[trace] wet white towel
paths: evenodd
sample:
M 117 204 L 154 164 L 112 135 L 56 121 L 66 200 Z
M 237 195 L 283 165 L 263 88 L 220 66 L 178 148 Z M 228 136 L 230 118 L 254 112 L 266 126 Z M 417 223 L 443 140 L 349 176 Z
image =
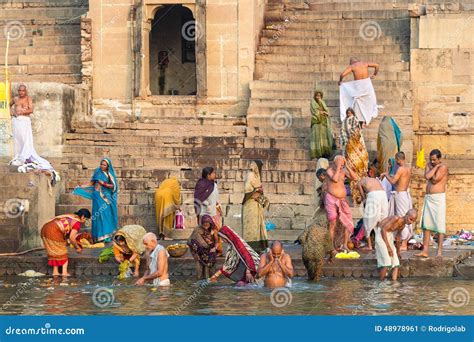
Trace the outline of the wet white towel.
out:
M 435 194 L 426 194 L 424 199 L 424 203 L 422 211 L 422 215 L 421 228 L 425 230 L 429 230 L 437 233 L 446 234 L 446 193 L 437 193 Z
M 28 161 L 37 163 L 40 170 L 52 170 L 53 168 L 47 160 L 39 156 L 34 147 L 32 130 L 31 119 L 27 116 L 12 117 L 12 127 L 14 147 L 14 158 L 11 163 L 14 165 L 21 165 Z
M 390 268 L 399 267 L 400 264 L 396 249 L 394 242 L 394 237 L 392 232 L 387 232 L 387 238 L 389 245 L 393 252 L 393 256 L 389 255 L 387 246 L 385 242 L 382 237 L 381 228 L 377 227 L 375 229 L 375 247 L 377 262 L 377 268 L 384 267 L 388 267 Z
M 366 203 L 365 203 L 363 219 L 366 235 L 366 237 L 369 237 L 371 232 L 377 225 L 381 221 L 387 217 L 389 213 L 389 207 L 387 198 L 386 194 L 384 190 L 377 191 L 373 191 L 368 193 Z
M 341 121 L 344 122 L 346 115 L 346 111 L 348 107 L 352 107 L 359 121 L 366 122 L 367 126 L 371 121 L 371 120 L 378 116 L 377 102 L 375 92 L 370 78 L 359 80 L 357 80 L 341 83 L 340 90 L 340 113 Z
M 389 206 L 390 208 L 390 215 L 396 215 L 401 217 L 405 216 L 408 211 L 413 208 L 412 201 L 411 197 L 408 191 L 404 191 L 398 192 L 396 191 L 392 193 Z M 402 230 L 401 235 L 401 240 L 406 240 L 410 238 L 413 234 L 413 225 L 406 225 L 404 229 Z

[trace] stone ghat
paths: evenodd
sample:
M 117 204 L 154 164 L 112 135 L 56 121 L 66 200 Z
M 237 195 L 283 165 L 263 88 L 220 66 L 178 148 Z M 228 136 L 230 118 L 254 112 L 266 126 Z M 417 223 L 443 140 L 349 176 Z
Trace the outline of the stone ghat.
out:
M 401 278 L 414 277 L 450 277 L 457 276 L 472 277 L 474 265 L 468 263 L 473 252 L 474 248 L 458 248 L 446 249 L 442 260 L 434 258 L 421 259 L 414 256 L 418 251 L 403 252 L 400 271 Z M 360 253 L 362 258 L 355 260 L 335 260 L 331 263 L 327 263 L 323 270 L 323 276 L 328 277 L 378 278 L 378 272 L 376 268 L 375 253 Z M 108 276 L 114 276 L 118 274 L 118 265 L 112 260 L 102 264 L 98 263 L 98 256 L 101 250 L 85 250 L 81 255 L 70 251 L 70 261 L 69 272 L 77 276 L 101 275 Z M 47 266 L 47 257 L 43 250 L 20 256 L 0 256 L 0 275 L 16 275 L 30 269 L 43 273 L 51 274 L 52 268 Z M 195 276 L 194 260 L 188 251 L 182 258 L 169 258 L 169 269 L 171 277 L 176 276 Z M 306 270 L 301 259 L 301 247 L 296 245 L 285 245 L 285 250 L 292 256 L 296 277 L 307 277 Z M 223 258 L 218 258 L 217 267 L 222 266 Z M 429 255 L 435 255 L 435 250 L 431 249 Z M 144 272 L 145 263 L 142 263 L 141 273 Z M 166 245 L 170 242 L 159 242 Z

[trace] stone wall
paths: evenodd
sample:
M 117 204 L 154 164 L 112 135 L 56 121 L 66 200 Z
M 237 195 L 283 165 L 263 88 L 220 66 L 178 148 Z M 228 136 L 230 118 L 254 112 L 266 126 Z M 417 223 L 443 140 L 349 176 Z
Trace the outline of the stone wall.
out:
M 447 193 L 447 231 L 453 233 L 462 228 L 472 229 L 474 220 L 474 197 L 473 193 L 474 169 L 474 120 L 473 116 L 474 100 L 474 41 L 472 34 L 474 27 L 473 12 L 462 12 L 455 8 L 450 12 L 438 13 L 428 6 L 426 14 L 412 19 L 411 73 L 414 95 L 413 111 L 415 136 L 413 148 L 417 151 L 424 147 L 426 159 L 432 149 L 437 148 L 441 150 L 444 159 L 450 167 L 450 172 Z M 422 171 L 418 170 L 419 176 L 414 180 L 413 189 L 418 205 L 421 207 L 426 182 L 422 177 Z
M 150 53 L 149 36 L 151 29 L 151 21 L 157 9 L 162 5 L 181 4 L 193 10 L 194 17 L 198 19 L 199 6 L 203 3 L 205 23 L 201 24 L 197 21 L 197 35 L 203 34 L 205 41 L 205 61 L 205 74 L 206 94 L 200 103 L 209 106 L 205 110 L 245 115 L 248 104 L 249 84 L 252 79 L 255 66 L 255 55 L 260 31 L 263 25 L 264 0 L 230 0 L 226 1 L 216 0 L 199 1 L 155 0 L 143 0 L 140 6 L 140 16 L 144 21 L 135 24 L 142 27 L 141 62 L 141 97 L 146 98 L 150 95 L 149 66 Z M 90 0 L 88 18 L 90 18 L 92 27 L 93 95 L 94 100 L 111 99 L 126 103 L 130 101 L 131 95 L 132 65 L 130 24 L 130 0 L 103 1 Z

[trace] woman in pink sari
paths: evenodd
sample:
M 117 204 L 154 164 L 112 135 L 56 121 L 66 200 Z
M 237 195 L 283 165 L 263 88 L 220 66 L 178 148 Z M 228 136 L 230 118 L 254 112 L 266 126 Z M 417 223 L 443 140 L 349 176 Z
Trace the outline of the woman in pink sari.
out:
M 220 270 L 215 273 L 210 279 L 211 282 L 215 282 L 221 274 L 223 275 L 240 285 L 256 282 L 257 268 L 259 264 L 260 260 L 258 253 L 253 250 L 238 234 L 229 227 L 224 225 L 217 234 L 229 245 L 225 254 L 225 260 L 223 265 Z

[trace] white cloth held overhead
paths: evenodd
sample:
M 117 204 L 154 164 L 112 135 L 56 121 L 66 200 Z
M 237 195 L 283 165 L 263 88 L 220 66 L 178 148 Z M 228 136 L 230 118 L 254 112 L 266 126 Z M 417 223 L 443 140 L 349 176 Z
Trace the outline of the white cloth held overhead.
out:
M 43 170 L 53 170 L 53 168 L 47 160 L 39 156 L 34 147 L 32 130 L 31 119 L 27 116 L 18 116 L 12 118 L 12 127 L 14 147 L 14 158 L 11 163 L 14 165 L 19 165 L 30 162 L 38 163 L 38 169 Z
M 378 110 L 375 92 L 370 78 L 357 80 L 341 83 L 340 88 L 340 113 L 341 121 L 344 122 L 346 115 L 346 111 L 348 107 L 352 107 L 358 120 L 364 122 L 368 125 L 371 121 L 373 119 L 378 116 Z

